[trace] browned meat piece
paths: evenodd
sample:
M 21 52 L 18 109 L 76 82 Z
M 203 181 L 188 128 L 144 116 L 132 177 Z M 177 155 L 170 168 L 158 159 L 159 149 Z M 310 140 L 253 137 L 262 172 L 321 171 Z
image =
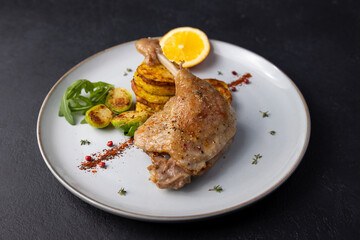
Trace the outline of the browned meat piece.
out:
M 178 166 L 174 160 L 170 158 L 169 154 L 161 154 L 153 152 L 148 152 L 148 154 L 152 159 L 152 165 L 148 167 L 148 169 L 151 175 L 150 179 L 160 188 L 169 188 L 170 185 L 172 189 L 177 189 L 183 187 L 186 183 L 190 183 L 191 179 L 191 173 L 183 168 Z
M 178 165 L 169 155 L 165 153 L 147 152 L 147 153 L 152 159 L 152 165 L 149 166 L 148 169 L 151 175 L 150 180 L 154 182 L 159 188 L 163 189 L 167 188 L 178 189 L 182 187 L 187 183 L 191 182 L 192 173 Z M 206 167 L 204 168 L 194 176 L 199 176 L 205 173 L 227 149 L 231 144 L 233 142 L 233 138 L 231 138 L 221 151 L 215 156 L 213 158 L 206 162 Z
M 159 64 L 161 63 L 159 61 L 156 55 L 162 53 L 161 47 L 160 47 L 158 39 L 146 38 L 144 38 L 139 40 L 135 43 L 136 48 L 139 52 L 145 56 L 145 60 L 144 60 L 147 65 L 152 66 Z
M 199 176 L 208 170 L 231 144 L 236 131 L 236 115 L 234 110 L 229 103 L 212 85 L 205 81 L 198 78 L 185 69 L 180 70 L 166 59 L 161 53 L 161 49 L 157 40 L 150 39 L 142 39 L 136 42 L 136 47 L 140 53 L 144 55 L 148 64 L 157 64 L 161 62 L 175 77 L 176 94 L 165 105 L 163 110 L 154 114 L 141 126 L 136 130 L 134 138 L 134 144 L 145 151 L 151 156 L 153 165 L 148 168 L 150 172 L 152 181 L 156 183 L 159 188 L 168 188 L 177 189 L 183 187 L 186 183 L 190 183 L 191 176 Z
M 176 95 L 169 100 L 165 105 L 163 110 L 154 114 L 135 132 L 134 141 L 135 145 L 144 150 L 149 152 L 166 153 L 170 155 L 170 159 L 163 159 L 150 168 L 151 178 L 161 188 L 172 188 L 177 189 L 189 180 L 184 180 L 180 183 L 173 179 L 184 178 L 184 173 L 189 173 L 194 176 L 200 175 L 205 171 L 215 162 L 217 158 L 231 143 L 236 130 L 236 115 L 234 110 L 223 96 L 213 87 L 209 83 L 194 76 L 188 70 L 182 69 L 178 73 L 175 79 L 176 91 Z M 160 174 L 155 169 L 173 169 L 171 174 Z M 170 177 L 168 181 L 163 181 L 166 176 Z M 160 163 L 168 161 L 164 166 Z

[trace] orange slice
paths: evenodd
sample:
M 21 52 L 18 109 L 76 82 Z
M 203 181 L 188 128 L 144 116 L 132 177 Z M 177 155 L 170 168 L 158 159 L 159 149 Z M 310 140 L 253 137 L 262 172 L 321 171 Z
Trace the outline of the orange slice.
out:
M 160 45 L 165 56 L 171 61 L 175 62 L 179 64 L 184 60 L 183 67 L 190 67 L 194 66 L 198 64 L 204 60 L 208 54 L 210 50 L 210 44 L 207 35 L 202 31 L 198 29 L 189 27 L 179 27 L 181 28 L 176 28 L 170 31 L 166 34 L 160 39 Z

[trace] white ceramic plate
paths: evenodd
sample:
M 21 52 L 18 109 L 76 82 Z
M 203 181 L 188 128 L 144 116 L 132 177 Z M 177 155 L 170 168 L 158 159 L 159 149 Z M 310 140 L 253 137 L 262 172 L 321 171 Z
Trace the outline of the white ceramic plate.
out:
M 234 70 L 240 73 L 252 73 L 251 83 L 240 87 L 233 94 L 233 104 L 238 117 L 237 130 L 234 143 L 226 153 L 208 172 L 180 190 L 161 190 L 148 180 L 149 176 L 147 168 L 151 163 L 150 158 L 138 148 L 131 148 L 123 156 L 107 162 L 107 169 L 98 169 L 98 173 L 85 172 L 77 168 L 86 155 L 105 149 L 107 141 L 112 140 L 115 144 L 126 139 L 120 131 L 111 127 L 107 129 L 96 129 L 86 125 L 79 124 L 72 126 L 62 117 L 58 117 L 58 111 L 61 98 L 66 89 L 73 81 L 84 78 L 93 81 L 104 81 L 129 90 L 133 72 L 124 77 L 125 69 L 130 68 L 134 71 L 144 58 L 136 50 L 133 42 L 122 44 L 103 51 L 88 58 L 71 69 L 56 83 L 45 98 L 38 117 L 37 132 L 39 148 L 47 165 L 56 178 L 71 192 L 90 204 L 111 213 L 131 218 L 154 221 L 176 221 L 198 219 L 217 215 L 241 208 L 267 195 L 287 179 L 299 164 L 306 150 L 310 134 L 310 121 L 309 112 L 304 99 L 293 82 L 275 66 L 263 58 L 243 48 L 212 39 L 212 51 L 203 63 L 191 69 L 194 74 L 202 78 L 215 78 L 229 82 L 237 79 L 230 73 Z M 222 185 L 224 192 L 207 191 L 215 185 Z M 252 165 L 252 158 L 259 153 L 263 156 L 256 165 Z M 80 139 L 87 139 L 92 143 L 88 146 L 80 146 Z M 122 187 L 126 189 L 128 195 L 120 196 L 117 191 Z M 269 111 L 269 117 L 264 119 L 259 111 Z M 268 133 L 273 130 L 277 133 L 273 136 Z M 220 70 L 224 75 L 217 75 Z

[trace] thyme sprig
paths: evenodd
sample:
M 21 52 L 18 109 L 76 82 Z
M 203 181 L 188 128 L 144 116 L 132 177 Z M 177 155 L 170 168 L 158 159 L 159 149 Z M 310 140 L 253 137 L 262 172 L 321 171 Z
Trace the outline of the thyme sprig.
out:
M 90 143 L 90 141 L 86 140 L 82 140 L 80 141 L 81 145 L 89 145 Z
M 132 72 L 132 69 L 131 68 L 127 68 L 126 71 L 128 72 Z
M 123 76 L 127 76 L 128 74 L 128 72 L 132 72 L 132 69 L 130 68 L 126 68 L 126 70 L 123 75 Z
M 256 165 L 257 164 L 259 159 L 263 157 L 261 156 L 263 155 L 257 154 L 253 156 L 255 157 L 251 159 L 253 160 L 252 164 Z
M 260 111 L 258 112 L 262 113 L 262 117 L 265 118 L 265 117 L 269 117 L 269 111 L 263 112 L 264 111 Z
M 224 190 L 223 189 L 220 185 L 217 185 L 212 188 L 208 190 L 211 191 L 215 191 L 219 193 L 220 193 Z
M 124 188 L 121 188 L 118 192 L 119 195 L 121 196 L 125 196 L 127 192 Z

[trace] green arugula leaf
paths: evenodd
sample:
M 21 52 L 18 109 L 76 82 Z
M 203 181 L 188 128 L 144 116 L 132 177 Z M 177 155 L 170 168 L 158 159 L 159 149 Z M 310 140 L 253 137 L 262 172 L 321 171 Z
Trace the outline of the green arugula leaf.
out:
M 103 82 L 97 82 L 93 83 L 88 80 L 84 79 L 79 80 L 75 81 L 68 87 L 63 96 L 61 100 L 58 116 L 64 116 L 65 118 L 70 124 L 75 125 L 75 121 L 72 113 L 81 111 L 84 114 L 89 109 L 94 106 L 105 102 L 106 97 L 108 93 L 114 86 L 110 84 Z M 84 92 L 89 96 L 84 96 L 83 93 Z
M 132 126 L 126 131 L 124 131 L 126 137 L 127 136 L 134 136 L 134 134 L 137 129 L 137 128 L 142 124 L 139 123 L 135 124 Z
M 70 109 L 69 104 L 69 100 L 68 102 L 67 97 L 65 93 L 64 95 L 61 102 L 61 107 L 60 105 L 61 112 L 64 116 L 67 121 L 72 125 L 75 125 L 75 122 Z

